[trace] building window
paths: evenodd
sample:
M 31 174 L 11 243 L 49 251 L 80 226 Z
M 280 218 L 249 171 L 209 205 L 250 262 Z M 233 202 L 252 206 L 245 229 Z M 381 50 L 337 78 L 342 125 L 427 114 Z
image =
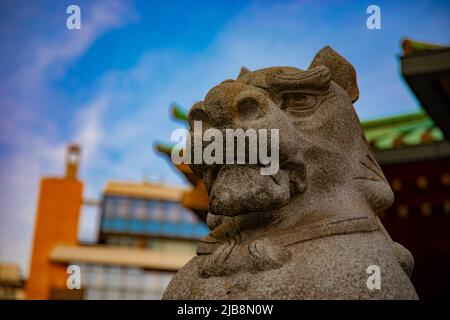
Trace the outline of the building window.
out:
M 78 264 L 82 270 L 82 285 L 85 293 L 84 298 L 90 300 L 101 300 L 105 299 L 109 300 L 128 299 L 161 299 L 164 292 L 174 273 L 144 270 L 139 268 L 129 267 L 123 267 L 100 265 Z
M 116 217 L 126 218 L 130 217 L 130 200 L 125 198 L 122 198 L 117 202 Z

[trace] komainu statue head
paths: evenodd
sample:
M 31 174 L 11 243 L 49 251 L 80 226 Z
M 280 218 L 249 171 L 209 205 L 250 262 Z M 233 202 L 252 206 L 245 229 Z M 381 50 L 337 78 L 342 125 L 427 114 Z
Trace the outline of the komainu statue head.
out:
M 359 95 L 355 70 L 349 62 L 328 46 L 317 53 L 307 70 L 288 67 L 273 67 L 252 71 L 242 68 L 237 80 L 226 80 L 210 90 L 203 101 L 197 103 L 190 109 L 189 118 L 193 140 L 195 124 L 201 122 L 203 133 L 212 128 L 226 136 L 227 131 L 277 132 L 252 145 L 246 143 L 250 135 L 237 142 L 235 149 L 243 146 L 245 159 L 235 159 L 235 151 L 231 160 L 227 154 L 222 161 L 191 163 L 192 171 L 203 178 L 209 195 L 209 212 L 207 218 L 210 234 L 199 243 L 196 256 L 173 277 L 165 294 L 166 299 L 197 299 L 204 298 L 223 299 L 246 298 L 265 299 L 338 298 L 417 298 L 416 293 L 409 279 L 413 266 L 413 258 L 406 249 L 391 240 L 377 217 L 377 213 L 389 207 L 393 200 L 393 193 L 371 151 L 353 106 Z M 262 157 L 249 162 L 251 152 L 259 155 L 270 154 L 277 162 L 277 167 L 268 174 L 260 173 L 270 165 Z M 382 284 L 378 289 L 370 285 L 371 269 L 381 272 Z M 200 148 L 205 151 L 213 140 L 204 139 Z M 231 138 L 235 143 L 235 137 L 223 139 L 224 154 Z

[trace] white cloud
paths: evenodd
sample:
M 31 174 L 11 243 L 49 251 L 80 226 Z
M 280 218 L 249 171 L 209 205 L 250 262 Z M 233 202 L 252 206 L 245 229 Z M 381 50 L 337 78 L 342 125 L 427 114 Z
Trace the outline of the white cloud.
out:
M 51 81 L 64 76 L 66 66 L 84 54 L 89 47 L 103 34 L 136 18 L 133 7 L 127 2 L 114 0 L 91 2 L 82 7 L 82 30 L 70 31 L 63 29 L 51 33 L 52 38 L 41 39 L 28 45 L 27 50 L 27 59 L 22 59 L 21 63 L 5 82 L 3 88 L 10 88 L 1 91 L 2 99 L 0 126 L 2 133 L 1 143 L 11 150 L 1 156 L 0 179 L 0 261 L 20 263 L 24 274 L 28 273 L 30 246 L 33 234 L 33 224 L 37 204 L 39 181 L 42 176 L 63 175 L 64 154 L 67 142 L 58 135 L 55 129 L 62 124 L 55 123 L 44 114 L 35 110 L 46 110 L 40 107 L 58 100 L 53 96 L 55 89 L 51 87 Z M 97 142 L 100 138 L 99 119 L 107 103 L 107 97 L 100 97 L 83 110 L 76 118 L 80 125 L 74 136 L 85 144 L 86 155 L 90 157 L 95 151 Z
M 83 149 L 83 159 L 88 162 L 92 161 L 95 156 L 95 152 L 102 137 L 101 119 L 104 111 L 108 106 L 111 101 L 106 95 L 96 97 L 90 104 L 85 107 L 82 107 L 76 119 L 77 129 L 73 140 L 81 145 Z
M 65 25 L 61 26 L 61 32 L 53 33 L 53 37 L 45 40 L 35 47 L 33 51 L 33 59 L 23 66 L 16 74 L 15 80 L 18 85 L 23 86 L 34 91 L 36 85 L 48 85 L 47 81 L 53 77 L 62 77 L 65 72 L 65 68 L 68 63 L 81 56 L 99 37 L 99 36 L 112 29 L 122 27 L 126 22 L 137 19 L 132 7 L 127 6 L 124 1 L 114 0 L 107 1 L 95 1 L 81 7 L 81 14 L 82 20 L 81 29 L 69 31 L 64 29 Z

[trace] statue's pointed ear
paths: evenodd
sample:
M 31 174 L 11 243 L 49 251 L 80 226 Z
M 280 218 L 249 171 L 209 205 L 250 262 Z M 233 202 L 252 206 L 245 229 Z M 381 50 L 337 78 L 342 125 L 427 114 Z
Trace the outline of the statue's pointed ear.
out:
M 242 67 L 239 74 L 237 78 L 239 79 L 240 77 L 246 74 L 251 72 L 250 70 L 245 67 Z
M 353 102 L 357 100 L 359 96 L 359 92 L 356 77 L 356 72 L 353 66 L 344 58 L 335 51 L 329 46 L 326 46 L 319 51 L 315 56 L 309 68 L 310 69 L 322 65 L 328 67 L 331 73 L 331 79 L 340 86 L 346 91 Z

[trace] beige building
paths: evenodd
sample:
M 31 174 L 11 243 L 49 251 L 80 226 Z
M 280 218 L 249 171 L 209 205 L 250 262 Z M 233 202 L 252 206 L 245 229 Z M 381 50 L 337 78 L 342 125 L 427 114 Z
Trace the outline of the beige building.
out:
M 24 281 L 21 275 L 19 266 L 17 264 L 9 263 L 0 263 L 0 300 L 12 300 L 23 299 L 25 298 L 24 289 Z
M 196 242 L 208 233 L 207 227 L 196 214 L 182 205 L 184 195 L 193 189 L 187 187 L 171 186 L 159 183 L 122 181 L 110 181 L 104 186 L 100 201 L 88 201 L 83 198 L 83 184 L 76 176 L 80 154 L 80 147 L 72 144 L 68 149 L 66 160 L 66 173 L 64 177 L 44 177 L 41 182 L 29 276 L 26 288 L 26 299 L 160 299 L 173 274 L 195 254 Z M 94 204 L 99 208 L 101 216 L 97 243 L 80 244 L 77 238 L 80 210 L 83 205 Z M 1 290 L 2 297 L 9 298 L 21 297 L 15 288 L 23 286 L 18 271 L 11 266 L 2 267 Z
M 181 196 L 190 189 L 145 182 L 141 183 L 114 181 L 105 184 L 101 205 L 101 218 L 98 245 L 54 246 L 49 259 L 54 264 L 74 265 L 79 267 L 81 278 L 81 290 L 66 290 L 62 292 L 54 292 L 53 298 L 112 299 L 160 299 L 168 283 L 175 272 L 194 256 L 197 240 L 207 233 L 207 228 L 192 211 L 183 208 L 180 204 Z

